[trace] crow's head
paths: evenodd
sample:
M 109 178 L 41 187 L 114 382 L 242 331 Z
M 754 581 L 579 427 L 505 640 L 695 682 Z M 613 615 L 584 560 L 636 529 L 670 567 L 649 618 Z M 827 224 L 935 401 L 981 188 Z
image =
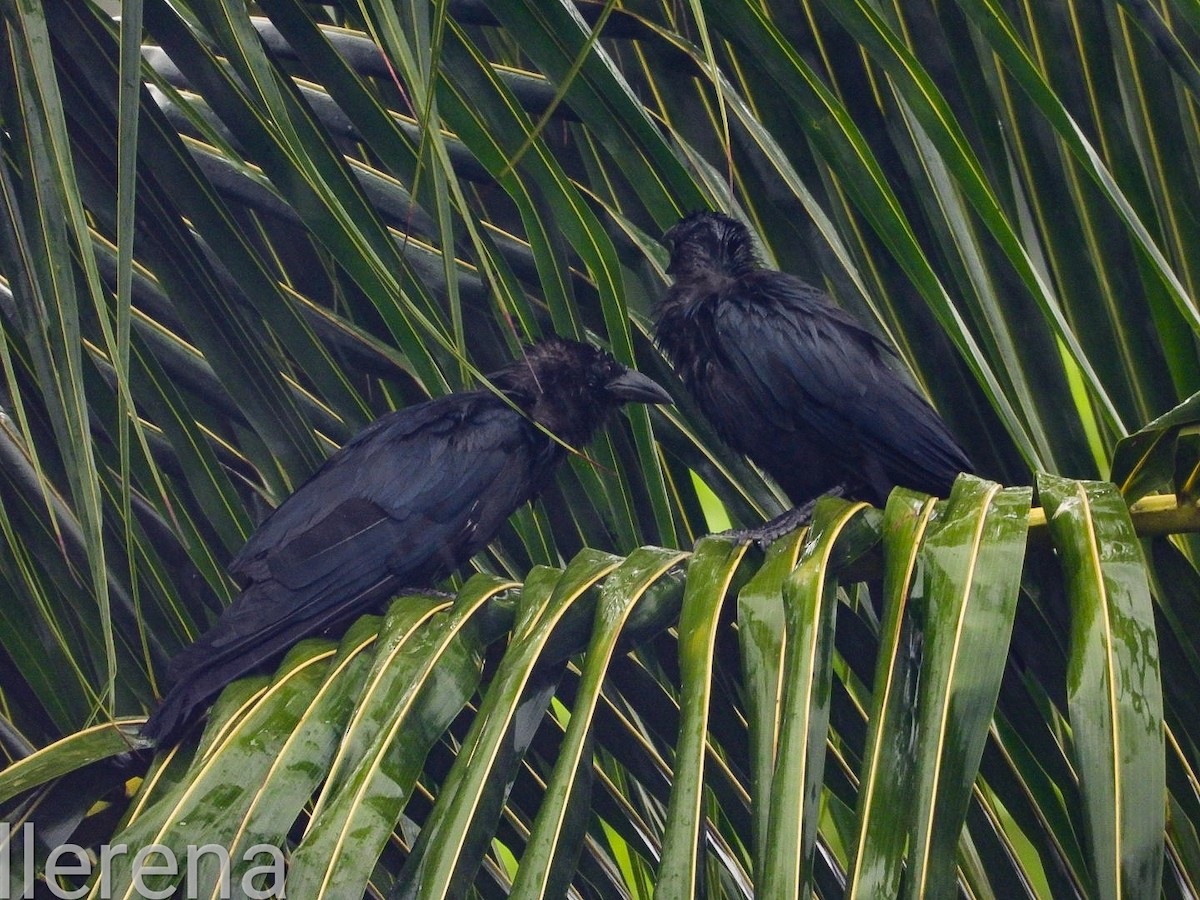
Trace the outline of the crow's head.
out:
M 698 211 L 687 215 L 664 234 L 662 241 L 672 251 L 667 273 L 679 278 L 715 273 L 730 276 L 736 276 L 759 265 L 749 232 L 742 223 L 721 213 Z
M 506 392 L 533 419 L 568 444 L 577 447 L 587 442 L 609 414 L 626 402 L 672 403 L 670 395 L 652 379 L 621 364 L 608 353 L 589 344 L 551 336 L 528 347 L 523 358 L 514 362 L 489 380 Z

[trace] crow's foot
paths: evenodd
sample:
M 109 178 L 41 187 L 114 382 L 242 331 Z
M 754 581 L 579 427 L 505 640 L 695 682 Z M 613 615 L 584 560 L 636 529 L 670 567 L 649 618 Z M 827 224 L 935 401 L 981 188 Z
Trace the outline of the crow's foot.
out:
M 810 523 L 816 505 L 822 497 L 845 497 L 846 490 L 844 486 L 837 486 L 828 492 L 789 510 L 754 528 L 733 529 L 720 533 L 721 537 L 739 544 L 755 542 L 764 549 L 780 537 Z

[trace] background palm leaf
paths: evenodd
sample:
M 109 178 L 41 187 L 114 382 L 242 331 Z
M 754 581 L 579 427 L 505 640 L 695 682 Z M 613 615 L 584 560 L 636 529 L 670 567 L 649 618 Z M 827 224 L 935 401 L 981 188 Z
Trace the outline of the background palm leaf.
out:
M 498 0 L 321 7 L 300 3 L 122 2 L 119 21 L 94 2 L 1 3 L 0 194 L 0 579 L 0 738 L 12 764 L 0 776 L 7 822 L 37 821 L 44 842 L 222 844 L 233 851 L 235 885 L 256 843 L 287 850 L 292 891 L 314 896 L 645 896 L 657 885 L 670 895 L 1154 896 L 1196 896 L 1200 887 L 1200 778 L 1195 543 L 1200 375 L 1196 349 L 1199 19 L 1186 3 L 621 3 Z M 242 680 L 222 695 L 202 740 L 115 773 L 111 757 L 137 738 L 110 725 L 150 708 L 169 656 L 199 632 L 234 591 L 222 568 L 260 519 L 344 440 L 381 412 L 472 384 L 545 332 L 592 338 L 672 388 L 676 409 L 631 408 L 461 575 L 454 600 L 399 597 L 384 614 L 296 646 L 275 675 Z M 990 481 L 963 479 L 945 504 L 897 491 L 885 513 L 829 502 L 811 529 L 762 552 L 699 539 L 723 516 L 746 525 L 783 509 L 779 492 L 717 441 L 649 340 L 652 306 L 666 284 L 660 232 L 701 205 L 744 216 L 770 262 L 822 286 L 892 341 Z M 112 873 L 119 891 L 133 885 L 128 857 Z M 210 894 L 221 876 L 210 860 L 199 869 Z

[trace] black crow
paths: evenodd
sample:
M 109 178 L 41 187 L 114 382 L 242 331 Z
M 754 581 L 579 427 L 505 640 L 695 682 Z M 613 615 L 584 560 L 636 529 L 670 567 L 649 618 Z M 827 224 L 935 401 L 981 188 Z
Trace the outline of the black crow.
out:
M 488 379 L 505 397 L 486 389 L 456 393 L 385 415 L 353 438 L 263 522 L 228 566 L 243 590 L 212 627 L 174 659 L 169 670 L 173 686 L 141 731 L 161 746 L 172 742 L 227 683 L 275 660 L 295 642 L 363 612 L 403 589 L 429 588 L 487 545 L 510 515 L 544 487 L 567 451 L 537 426 L 574 448 L 584 445 L 612 411 L 625 402 L 670 403 L 670 396 L 649 378 L 618 363 L 610 354 L 586 344 L 551 337 L 529 348 L 525 356 Z
M 702 410 L 728 445 L 748 456 L 779 483 L 797 509 L 753 534 L 770 538 L 803 522 L 818 496 L 833 492 L 881 506 L 896 485 L 946 497 L 957 474 L 973 467 L 940 417 L 898 368 L 893 350 L 829 299 L 826 294 L 792 275 L 762 267 L 745 225 L 720 213 L 698 212 L 685 217 L 663 237 L 672 254 L 667 271 L 675 280 L 657 309 L 656 339 Z

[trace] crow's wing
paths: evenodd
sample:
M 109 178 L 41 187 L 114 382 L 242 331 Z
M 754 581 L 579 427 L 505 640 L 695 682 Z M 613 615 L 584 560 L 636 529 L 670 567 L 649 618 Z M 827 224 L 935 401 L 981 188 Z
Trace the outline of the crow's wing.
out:
M 247 583 L 272 577 L 295 589 L 356 567 L 388 566 L 399 579 L 419 570 L 446 547 L 457 546 L 464 528 L 477 528 L 485 520 L 493 531 L 530 494 L 530 469 L 536 462 L 526 420 L 489 392 L 472 392 L 448 396 L 384 416 L 345 445 L 263 522 L 228 566 L 230 573 Z
M 244 591 L 209 630 L 174 659 L 171 670 L 177 679 L 228 659 L 247 672 L 243 657 L 248 654 L 265 660 L 266 648 L 310 634 L 365 608 L 403 587 L 427 587 L 468 559 L 492 538 L 509 515 L 539 489 L 552 466 L 522 417 L 486 391 L 454 395 L 385 416 L 345 446 L 264 521 L 229 567 L 244 584 Z
M 966 456 L 933 408 L 891 364 L 891 350 L 843 311 L 821 299 L 817 291 L 787 273 L 764 271 L 739 279 L 716 306 L 714 322 L 720 353 L 746 390 L 757 411 L 783 430 L 814 434 L 834 449 L 850 440 L 878 460 L 895 482 L 935 492 L 971 466 Z

